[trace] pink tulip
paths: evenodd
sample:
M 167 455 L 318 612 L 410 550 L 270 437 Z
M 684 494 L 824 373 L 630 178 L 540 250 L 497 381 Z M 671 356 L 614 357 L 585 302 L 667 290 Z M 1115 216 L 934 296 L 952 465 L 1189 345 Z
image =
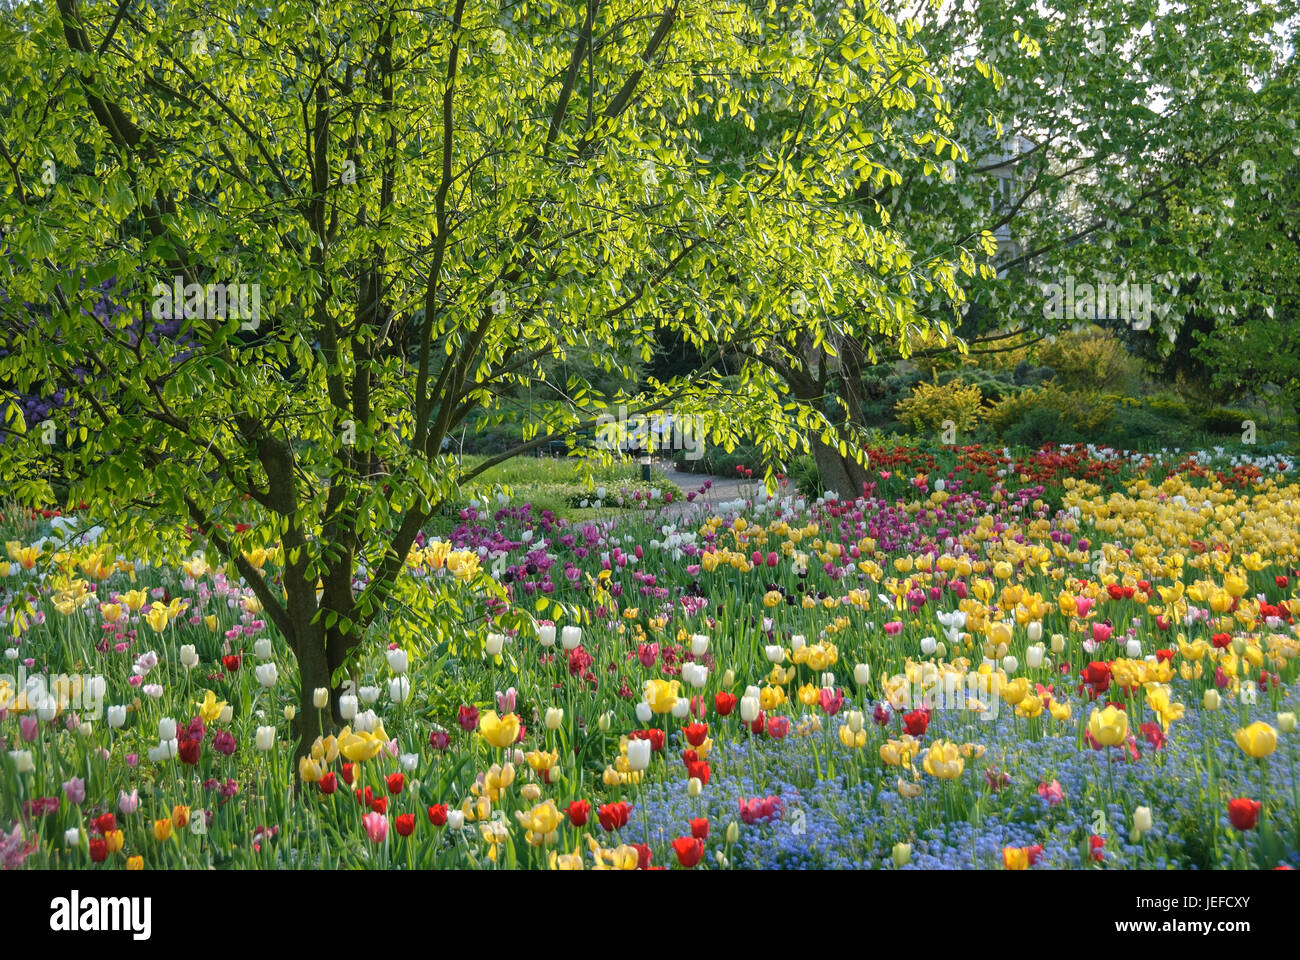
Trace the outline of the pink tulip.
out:
M 1092 626 L 1092 635 L 1095 642 L 1103 643 L 1110 639 L 1113 629 L 1108 623 L 1094 623 Z
M 1078 617 L 1086 617 L 1094 604 L 1094 600 L 1086 597 L 1076 597 L 1075 601 L 1076 613 Z
M 370 840 L 375 844 L 383 843 L 388 833 L 389 822 L 387 816 L 372 812 L 363 816 L 363 823 Z

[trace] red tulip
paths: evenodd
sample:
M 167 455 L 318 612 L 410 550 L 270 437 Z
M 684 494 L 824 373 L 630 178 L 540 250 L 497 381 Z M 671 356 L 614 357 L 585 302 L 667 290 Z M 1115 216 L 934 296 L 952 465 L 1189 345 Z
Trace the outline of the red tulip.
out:
M 1090 852 L 1092 859 L 1099 862 L 1104 861 L 1104 855 L 1105 837 L 1094 834 L 1090 836 L 1089 843 Z
M 227 672 L 236 672 L 240 669 L 241 663 L 241 654 L 234 654 L 221 657 L 223 666 Z
M 337 775 L 332 771 L 325 773 L 319 783 L 319 787 L 322 793 L 328 795 L 332 795 L 337 790 Z
M 195 765 L 199 762 L 201 750 L 201 741 L 195 740 L 188 739 L 180 741 L 179 745 L 178 756 L 182 763 L 189 765 Z
M 405 785 L 405 780 L 403 772 L 395 772 L 386 777 L 387 788 L 390 794 L 395 795 L 402 793 Z
M 624 801 L 614 803 L 604 804 L 598 809 L 598 818 L 603 830 L 612 831 L 626 826 L 632 806 Z
M 1238 831 L 1244 831 L 1256 828 L 1262 803 L 1244 797 L 1231 800 L 1228 804 L 1228 815 L 1231 823 Z
M 705 761 L 694 761 L 687 764 L 687 770 L 688 778 L 697 778 L 701 781 L 702 785 L 707 785 L 709 781 L 711 773 L 710 765 Z
M 102 835 L 109 833 L 117 829 L 116 818 L 113 813 L 106 813 L 91 820 L 94 831 Z
M 732 694 L 723 692 L 719 692 L 714 696 L 715 704 L 715 709 L 720 716 L 727 716 L 732 712 L 738 703 L 738 699 Z
M 387 797 L 380 796 L 373 798 L 369 805 L 372 811 L 381 815 L 385 815 L 387 811 Z
M 645 844 L 631 844 L 638 851 L 638 869 L 645 870 L 651 869 L 651 861 L 653 856 L 653 852 L 649 846 Z
M 342 766 L 342 778 L 347 785 L 352 785 L 354 781 L 354 772 L 355 766 L 353 763 L 345 762 Z
M 569 803 L 566 809 L 566 813 L 571 824 L 576 827 L 583 827 L 589 822 L 590 804 L 587 800 L 576 800 Z
M 690 821 L 691 832 L 692 836 L 701 840 L 707 839 L 709 832 L 709 823 L 708 818 L 695 818 Z
M 672 845 L 676 854 L 678 861 L 683 867 L 690 868 L 698 864 L 703 857 L 704 849 L 704 840 L 694 837 L 679 837 L 673 841 Z
M 924 737 L 930 719 L 929 710 L 923 707 L 904 715 L 903 724 L 905 731 L 913 737 Z
M 446 804 L 436 804 L 428 807 L 428 818 L 431 824 L 438 827 L 444 826 L 447 821 L 447 815 L 448 809 Z
M 652 728 L 652 729 L 636 730 L 630 732 L 629 737 L 633 739 L 647 740 L 651 743 L 652 751 L 662 751 L 665 740 L 665 730 Z
M 683 728 L 683 732 L 687 740 L 692 746 L 699 747 L 704 743 L 708 735 L 708 725 L 700 723 L 693 723 Z
M 107 840 L 102 837 L 95 837 L 90 839 L 89 844 L 89 852 L 92 861 L 98 863 L 104 862 L 108 854 L 108 849 Z
M 415 827 L 415 815 L 408 813 L 399 815 L 394 819 L 394 827 L 399 836 L 408 837 L 412 835 Z

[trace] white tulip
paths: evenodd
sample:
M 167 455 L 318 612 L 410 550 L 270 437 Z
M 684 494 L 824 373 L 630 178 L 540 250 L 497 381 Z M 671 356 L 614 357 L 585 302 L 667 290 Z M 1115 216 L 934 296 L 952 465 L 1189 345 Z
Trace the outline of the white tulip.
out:
M 1042 625 L 1041 621 L 1033 621 L 1027 625 L 1027 634 L 1028 640 L 1032 643 L 1036 643 L 1040 641 L 1042 636 Z
M 401 675 L 407 672 L 409 665 L 409 657 L 407 653 L 404 649 L 399 648 L 386 651 L 386 659 L 390 670 L 396 674 Z
M 702 657 L 706 654 L 709 646 L 710 639 L 707 635 L 695 634 L 691 636 L 690 647 L 692 654 L 697 658 Z
M 571 625 L 563 627 L 561 634 L 561 642 L 564 649 L 570 651 L 577 648 L 581 643 L 582 632 L 580 627 Z
M 199 662 L 199 658 L 194 645 L 186 644 L 181 647 L 180 652 L 180 661 L 185 669 L 189 670 L 196 666 Z
M 228 704 L 221 709 L 218 718 L 219 723 L 229 724 L 233 717 L 233 707 Z
M 312 700 L 313 706 L 317 709 L 323 709 L 328 705 L 329 689 L 325 687 L 314 688 Z
M 935 637 L 928 636 L 921 639 L 920 644 L 920 648 L 923 655 L 928 656 L 933 655 L 937 648 L 937 642 Z
M 80 845 L 81 837 L 81 831 L 79 827 L 73 827 L 65 831 L 65 845 L 69 847 L 76 847 Z
M 760 711 L 760 700 L 756 697 L 746 696 L 741 698 L 740 704 L 741 718 L 745 723 L 753 723 L 756 719 Z
M 107 720 L 110 727 L 114 729 L 120 728 L 125 724 L 127 709 L 125 705 L 110 705 L 107 709 Z
M 502 634 L 496 633 L 489 633 L 486 638 L 485 643 L 485 651 L 488 656 L 496 656 L 502 653 L 506 637 Z
M 447 814 L 447 826 L 451 829 L 458 830 L 463 828 L 465 824 L 465 813 L 461 810 L 449 810 Z
M 1014 655 L 1007 655 L 1001 661 L 1003 669 L 1010 675 L 1015 673 L 1019 666 L 1019 661 Z
M 1045 647 L 1040 643 L 1028 647 L 1026 650 L 1026 660 L 1027 666 L 1031 669 L 1037 669 L 1042 667 L 1045 653 Z
M 35 767 L 31 751 L 25 750 L 12 750 L 8 753 L 15 762 L 18 773 L 34 772 Z
M 556 627 L 552 624 L 543 624 L 538 627 L 538 639 L 542 646 L 548 648 L 554 645 L 556 638 Z
M 255 676 L 259 684 L 264 688 L 268 689 L 274 685 L 278 678 L 278 672 L 274 661 L 256 666 L 254 672 Z
M 389 680 L 388 685 L 389 699 L 395 703 L 403 703 L 408 698 L 410 690 L 410 679 L 402 674 Z
M 552 731 L 558 730 L 563 725 L 564 712 L 562 708 L 550 707 L 545 711 L 544 720 L 544 724 L 547 730 Z
M 158 722 L 158 733 L 160 740 L 165 741 L 176 738 L 177 734 L 177 724 L 175 720 L 171 718 L 161 718 Z
M 265 660 L 270 659 L 272 655 L 272 643 L 269 637 L 263 636 L 254 641 L 254 654 L 258 659 Z
M 1127 640 L 1126 645 L 1126 656 L 1132 659 L 1136 659 L 1142 656 L 1141 642 L 1138 638 L 1134 637 Z
M 344 695 L 339 698 L 339 708 L 340 716 L 346 721 L 351 721 L 356 717 L 358 710 L 358 700 L 356 696 L 350 695 Z
M 671 711 L 674 718 L 681 720 L 687 719 L 690 715 L 690 698 L 677 698 Z
M 358 713 L 353 722 L 354 729 L 358 732 L 368 733 L 373 731 L 379 723 L 378 718 L 374 711 L 369 709 L 363 712 Z
M 870 681 L 870 668 L 868 664 L 860 663 L 855 665 L 853 674 L 855 682 L 859 687 L 864 687 L 868 685 Z
M 255 742 L 258 750 L 265 751 L 269 751 L 274 748 L 276 737 L 276 728 L 273 726 L 259 726 L 256 730 Z
M 642 771 L 648 768 L 650 760 L 651 744 L 649 740 L 635 739 L 627 741 L 627 757 L 629 769 L 633 771 Z
M 358 691 L 358 697 L 360 702 L 368 705 L 377 702 L 381 692 L 377 686 L 369 685 L 360 687 Z
M 637 705 L 635 713 L 637 718 L 640 723 L 644 724 L 649 722 L 653 715 L 653 711 L 648 702 L 642 701 Z

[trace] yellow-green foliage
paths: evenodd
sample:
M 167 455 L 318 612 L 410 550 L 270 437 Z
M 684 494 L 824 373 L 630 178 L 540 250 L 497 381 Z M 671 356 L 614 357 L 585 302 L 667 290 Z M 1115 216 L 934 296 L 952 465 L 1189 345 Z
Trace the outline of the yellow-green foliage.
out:
M 896 404 L 895 411 L 900 421 L 909 428 L 921 431 L 931 431 L 940 429 L 944 421 L 951 420 L 959 431 L 969 430 L 977 424 L 981 416 L 983 396 L 978 386 L 955 379 L 948 383 L 942 384 L 922 382 L 916 385 L 910 395 Z
M 1136 371 L 1136 365 L 1114 333 L 1098 326 L 1086 330 L 1063 333 L 1052 342 L 1039 345 L 1037 352 L 1039 362 L 1051 368 L 1055 373 L 1055 378 L 1061 385 L 1080 389 L 1113 391 L 1124 386 Z
M 1040 386 L 1031 388 L 1014 395 L 1009 395 L 987 408 L 985 415 L 988 424 L 1000 435 L 1024 419 L 1029 412 L 1040 407 L 1056 410 L 1061 422 L 1084 434 L 1100 429 L 1110 418 L 1115 403 L 1112 398 L 1084 392 L 1067 392 L 1052 380 Z

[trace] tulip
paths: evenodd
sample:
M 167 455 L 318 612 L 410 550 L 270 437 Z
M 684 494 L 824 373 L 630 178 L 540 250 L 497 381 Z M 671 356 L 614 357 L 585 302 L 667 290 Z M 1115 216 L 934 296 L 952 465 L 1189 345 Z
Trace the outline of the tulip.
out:
M 158 735 L 160 740 L 165 741 L 176 739 L 177 735 L 177 724 L 175 720 L 171 718 L 163 718 L 158 721 Z
M 254 670 L 255 677 L 260 685 L 264 688 L 268 689 L 275 685 L 278 678 L 278 672 L 274 662 L 267 663 L 258 665 Z
M 265 751 L 269 751 L 274 748 L 276 737 L 276 728 L 273 726 L 258 726 L 256 730 L 255 740 L 255 744 L 258 750 Z
M 387 836 L 389 824 L 387 816 L 372 812 L 366 814 L 362 819 L 365 830 L 371 842 L 377 844 L 383 843 Z
M 1128 729 L 1128 720 L 1125 712 L 1112 706 L 1108 706 L 1103 710 L 1093 709 L 1088 722 L 1088 730 L 1095 741 L 1103 746 L 1117 746 L 1125 741 Z
M 71 805 L 78 806 L 84 802 L 86 796 L 85 783 L 84 779 L 78 777 L 74 777 L 63 783 L 63 788 L 66 798 Z
M 899 842 L 895 844 L 892 850 L 892 857 L 894 865 L 900 868 L 908 864 L 911 860 L 912 848 L 911 844 Z
M 760 710 L 760 703 L 758 697 L 746 696 L 741 698 L 740 703 L 741 720 L 747 724 L 753 723 L 758 717 Z
M 1041 621 L 1033 621 L 1027 625 L 1027 637 L 1030 643 L 1037 643 L 1041 640 L 1042 634 L 1042 625 Z
M 1133 824 L 1133 828 L 1138 834 L 1143 834 L 1152 829 L 1153 823 L 1153 818 L 1151 808 L 1144 806 L 1140 806 L 1135 809 L 1132 820 Z
M 486 636 L 485 643 L 485 651 L 488 656 L 495 656 L 500 655 L 503 649 L 506 639 L 504 635 L 497 633 L 490 633 Z
M 264 636 L 258 638 L 254 643 L 254 653 L 257 658 L 263 660 L 271 659 L 272 653 L 272 644 L 270 638 Z
M 1026 665 L 1031 669 L 1038 669 L 1042 667 L 1045 654 L 1045 648 L 1040 642 L 1031 646 L 1026 649 Z
M 362 686 L 356 693 L 360 702 L 367 705 L 371 705 L 377 702 L 380 695 L 380 691 L 379 687 L 372 685 Z
M 135 813 L 138 808 L 139 803 L 138 790 L 133 790 L 129 795 L 124 791 L 120 791 L 119 795 L 118 808 L 123 815 L 129 815 Z
M 641 701 L 635 709 L 635 714 L 639 722 L 644 724 L 649 722 L 653 716 L 653 711 L 649 703 Z
M 312 699 L 313 707 L 319 710 L 326 708 L 328 704 L 329 696 L 329 689 L 324 687 L 314 688 Z
M 637 772 L 647 769 L 649 765 L 652 745 L 648 739 L 633 739 L 627 743 L 627 758 L 629 767 L 632 771 Z
M 868 685 L 870 681 L 870 668 L 868 664 L 860 663 L 855 665 L 853 673 L 855 684 L 860 687 L 864 687 Z
M 390 700 L 394 703 L 402 703 L 408 698 L 410 690 L 410 679 L 404 675 L 400 675 L 389 680 L 388 684 L 388 688 Z
M 1258 821 L 1259 814 L 1262 808 L 1262 803 L 1245 798 L 1236 798 L 1228 802 L 1228 816 L 1233 827 L 1240 831 L 1254 829 Z
M 34 772 L 35 768 L 33 757 L 31 752 L 26 750 L 12 750 L 8 753 L 15 762 L 18 773 Z
M 356 717 L 359 705 L 357 696 L 351 695 L 342 695 L 339 699 L 339 706 L 340 716 L 346 721 L 352 721 Z
M 518 716 L 512 713 L 499 717 L 495 711 L 486 711 L 479 715 L 479 733 L 490 745 L 499 748 L 505 748 L 511 746 L 518 738 L 520 730 L 520 721 Z
M 556 626 L 552 623 L 543 623 L 538 626 L 538 639 L 542 646 L 548 648 L 554 645 L 556 638 Z
M 549 731 L 556 731 L 562 726 L 564 717 L 564 712 L 562 708 L 550 707 L 545 711 L 544 722 L 545 728 Z
M 1292 712 L 1278 713 L 1276 717 L 1278 725 L 1279 732 L 1286 734 L 1293 732 L 1296 728 L 1296 715 L 1293 711 Z
M 1203 705 L 1206 710 L 1216 711 L 1220 708 L 1221 702 L 1221 697 L 1217 690 L 1211 688 L 1205 691 L 1203 697 Z
M 385 655 L 389 668 L 394 674 L 401 675 L 407 672 L 409 665 L 409 657 L 407 653 L 404 649 L 399 648 L 387 650 Z
M 126 705 L 110 705 L 107 709 L 107 720 L 110 727 L 114 729 L 119 729 L 125 724 L 127 711 Z
M 1271 726 L 1261 721 L 1256 721 L 1248 726 L 1237 730 L 1234 734 L 1235 741 L 1241 750 L 1250 757 L 1257 759 L 1261 759 L 1273 753 L 1277 745 L 1277 731 Z
M 180 661 L 183 667 L 188 670 L 199 664 L 200 660 L 194 645 L 187 644 L 180 647 Z
M 582 632 L 580 627 L 572 625 L 563 626 L 561 633 L 561 643 L 563 648 L 567 651 L 571 651 L 577 648 L 581 643 Z
M 690 648 L 693 656 L 697 658 L 703 657 L 707 652 L 710 640 L 708 636 L 700 634 L 691 635 Z

